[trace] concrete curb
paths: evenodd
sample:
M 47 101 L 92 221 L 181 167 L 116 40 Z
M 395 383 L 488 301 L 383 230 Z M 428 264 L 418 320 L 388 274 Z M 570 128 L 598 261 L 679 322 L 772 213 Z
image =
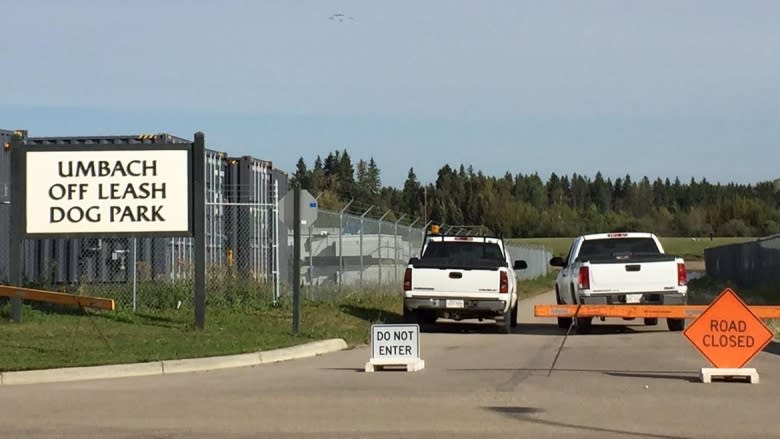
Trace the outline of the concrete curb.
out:
M 280 349 L 243 354 L 212 357 L 157 361 L 153 362 L 65 368 L 10 372 L 0 372 L 0 385 L 10 385 L 44 383 L 61 382 L 141 376 L 160 375 L 215 370 L 240 367 L 254 366 L 311 357 L 347 349 L 349 345 L 342 339 L 329 339 Z

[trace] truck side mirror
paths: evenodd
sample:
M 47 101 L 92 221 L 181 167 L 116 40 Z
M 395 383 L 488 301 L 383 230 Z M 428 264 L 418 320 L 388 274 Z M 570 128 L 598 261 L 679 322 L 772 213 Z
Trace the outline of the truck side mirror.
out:
M 514 263 L 513 268 L 517 270 L 521 269 L 525 269 L 528 267 L 526 261 L 522 260 L 515 260 Z
M 408 264 L 413 265 L 418 263 L 419 262 L 419 258 L 417 257 L 413 257 L 409 259 Z
M 551 266 L 564 267 L 565 263 L 564 260 L 560 257 L 552 257 L 554 258 L 550 259 L 549 263 Z

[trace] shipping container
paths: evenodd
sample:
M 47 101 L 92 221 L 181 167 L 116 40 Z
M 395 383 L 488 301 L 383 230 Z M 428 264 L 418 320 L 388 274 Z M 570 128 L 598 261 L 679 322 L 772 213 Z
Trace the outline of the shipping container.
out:
M 228 266 L 243 274 L 247 274 L 256 280 L 269 280 L 273 270 L 273 209 L 275 204 L 274 191 L 273 166 L 271 162 L 247 156 L 237 158 L 228 158 L 226 196 L 228 202 L 226 218 L 227 252 L 233 256 Z

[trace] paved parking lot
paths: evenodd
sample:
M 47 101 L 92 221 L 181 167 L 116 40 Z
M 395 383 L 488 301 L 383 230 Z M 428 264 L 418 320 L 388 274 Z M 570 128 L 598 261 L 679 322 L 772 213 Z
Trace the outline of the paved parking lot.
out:
M 550 320 L 532 319 L 532 302 L 523 302 L 519 326 L 514 334 L 503 334 L 490 324 L 447 323 L 421 335 L 421 353 L 427 368 L 415 373 L 388 371 L 367 374 L 362 370 L 370 355 L 367 347 L 296 361 L 246 368 L 175 375 L 49 384 L 0 387 L 0 437 L 53 438 L 123 438 L 378 437 L 415 437 L 644 438 L 780 438 L 778 395 L 780 391 L 780 345 L 773 343 L 750 364 L 760 372 L 761 384 L 753 385 L 738 382 L 705 384 L 698 382 L 698 370 L 708 364 L 680 333 L 668 332 L 663 321 L 656 327 L 642 327 L 639 321 L 596 323 L 593 335 L 570 335 L 553 371 L 547 374 L 564 335 Z M 536 303 L 551 303 L 552 294 L 535 298 Z

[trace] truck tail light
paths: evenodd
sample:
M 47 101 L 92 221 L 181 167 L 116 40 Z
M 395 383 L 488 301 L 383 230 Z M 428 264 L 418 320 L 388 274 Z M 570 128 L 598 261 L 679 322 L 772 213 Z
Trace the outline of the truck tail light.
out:
M 405 271 L 404 275 L 403 286 L 404 291 L 408 291 L 412 290 L 412 272 L 411 268 L 407 268 Z
M 678 263 L 677 266 L 677 270 L 678 286 L 685 286 L 687 283 L 687 275 L 686 268 L 684 263 Z
M 590 284 L 589 267 L 580 267 L 578 275 L 578 283 L 580 289 L 590 289 Z
M 500 280 L 499 293 L 503 293 L 505 294 L 509 292 L 509 288 L 508 277 L 507 273 L 501 270 L 500 275 Z

